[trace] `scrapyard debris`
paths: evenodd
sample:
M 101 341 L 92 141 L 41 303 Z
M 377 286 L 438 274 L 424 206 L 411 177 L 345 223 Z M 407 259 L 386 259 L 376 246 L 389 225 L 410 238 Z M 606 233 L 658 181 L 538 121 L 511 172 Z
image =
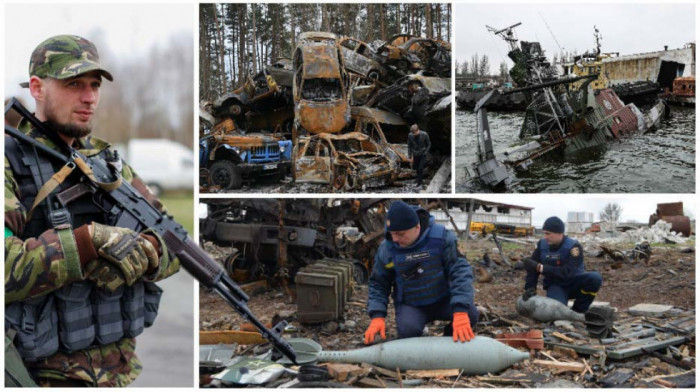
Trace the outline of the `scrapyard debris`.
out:
M 348 94 L 349 80 L 335 34 L 322 32 L 306 32 L 300 34 L 294 54 L 293 59 L 294 78 L 293 83 L 295 126 L 297 132 L 322 133 L 337 133 L 343 130 L 350 120 L 350 106 L 348 102 Z
M 389 177 L 367 181 L 369 187 L 387 187 L 397 178 L 407 179 L 415 176 L 407 156 L 407 139 L 409 126 L 415 122 L 430 135 L 433 149 L 437 154 L 449 156 L 451 152 L 451 49 L 449 43 L 420 37 L 396 36 L 382 47 L 383 56 L 365 43 L 351 37 L 338 38 L 333 33 L 319 32 L 305 32 L 300 35 L 292 59 L 281 59 L 253 77 L 249 76 L 244 84 L 232 93 L 218 99 L 215 103 L 203 102 L 200 106 L 202 129 L 207 132 L 244 134 L 257 131 L 285 140 L 290 138 L 296 148 L 299 138 L 310 134 L 342 134 L 356 132 L 366 133 L 382 147 L 370 163 L 357 162 L 358 157 L 346 157 L 354 151 L 338 150 L 337 170 L 343 172 L 355 165 L 354 171 L 372 171 L 370 178 Z M 230 178 L 236 176 L 226 164 L 220 164 L 213 170 L 214 162 L 200 166 L 207 172 L 201 175 L 203 189 L 216 190 L 210 185 L 219 186 L 223 190 L 241 188 L 237 181 L 231 184 Z M 345 178 L 342 172 L 331 181 L 328 175 L 313 180 L 344 191 L 363 189 L 354 184 L 338 184 Z M 384 128 L 380 137 L 358 125 L 360 120 L 365 120 L 368 113 L 373 116 L 376 124 Z M 306 171 L 305 162 L 291 163 L 293 172 Z M 428 160 L 428 172 L 434 171 L 443 159 Z M 410 69 L 400 70 L 402 62 L 408 58 L 412 59 Z M 388 122 L 381 122 L 390 115 L 396 117 Z M 396 174 L 401 164 L 407 168 Z
M 434 40 L 429 38 L 417 37 L 405 34 L 401 34 L 393 37 L 377 49 L 377 54 L 381 62 L 387 67 L 393 70 L 400 75 L 404 75 L 421 71 L 441 77 L 447 78 L 451 78 L 451 47 L 449 43 L 439 40 Z
M 308 199 L 272 200 L 264 199 L 238 200 L 207 200 L 207 217 L 200 220 L 200 234 L 203 241 L 210 241 L 227 249 L 221 260 L 229 274 L 239 282 L 249 282 L 264 279 L 281 284 L 292 282 L 298 270 L 317 261 L 344 263 L 349 261 L 353 266 L 350 276 L 356 281 L 366 283 L 377 246 L 383 239 L 385 211 L 383 205 L 386 199 L 364 199 L 360 200 L 344 199 Z M 357 238 L 343 235 L 351 223 L 358 232 Z M 346 282 L 344 290 L 351 290 Z
M 226 367 L 224 370 L 219 373 L 212 375 L 212 379 L 220 382 L 221 386 L 236 385 L 260 385 L 272 382 L 278 379 L 282 374 L 287 373 L 296 374 L 296 372 L 285 367 L 275 362 L 256 358 L 248 358 L 242 357 L 235 363 Z
M 343 191 L 388 185 L 394 182 L 398 177 L 401 170 L 399 156 L 387 154 L 384 149 L 367 135 L 357 132 L 352 132 L 339 135 L 335 135 L 322 133 L 311 137 L 300 137 L 293 151 L 294 163 L 293 174 L 296 182 L 302 183 L 306 182 L 327 184 L 338 190 Z

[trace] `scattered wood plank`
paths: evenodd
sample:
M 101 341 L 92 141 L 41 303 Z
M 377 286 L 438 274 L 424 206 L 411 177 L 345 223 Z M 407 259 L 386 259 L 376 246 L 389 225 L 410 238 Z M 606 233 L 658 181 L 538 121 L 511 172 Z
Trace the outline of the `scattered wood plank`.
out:
M 261 280 L 259 281 L 251 282 L 246 284 L 240 285 L 241 290 L 243 290 L 247 295 L 252 296 L 267 291 L 269 287 L 266 280 Z
M 459 375 L 461 369 L 448 369 L 446 370 L 410 370 L 405 372 L 406 376 L 413 378 L 440 378 L 455 377 Z
M 542 360 L 534 360 L 533 362 L 535 365 L 553 368 L 561 372 L 573 371 L 574 372 L 581 372 L 585 369 L 585 365 L 581 363 L 575 362 L 548 361 Z
M 559 332 L 554 332 L 550 335 L 556 337 L 569 343 L 574 343 L 575 341 L 575 340 Z
M 344 382 L 353 376 L 360 375 L 366 372 L 366 370 L 359 366 L 351 364 L 337 363 L 329 363 L 325 365 L 329 372 L 332 377 L 340 382 Z
M 200 331 L 199 336 L 199 345 L 212 344 L 231 344 L 235 343 L 243 345 L 265 343 L 267 340 L 263 339 L 260 333 L 255 332 L 233 331 Z

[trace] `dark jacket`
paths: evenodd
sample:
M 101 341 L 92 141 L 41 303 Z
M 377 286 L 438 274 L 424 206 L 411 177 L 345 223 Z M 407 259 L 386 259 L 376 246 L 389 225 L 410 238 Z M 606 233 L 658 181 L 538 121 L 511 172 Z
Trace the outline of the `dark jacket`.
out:
M 579 242 L 566 236 L 564 236 L 561 244 L 554 246 L 549 246 L 544 239 L 539 242 L 537 247 L 532 255 L 532 259 L 543 264 L 543 274 L 544 278 L 543 285 L 545 289 L 551 284 L 566 286 L 571 283 L 574 277 L 584 272 L 583 263 L 583 250 Z M 525 289 L 536 287 L 539 274 L 528 272 L 526 279 Z M 547 260 L 543 260 L 542 253 L 544 247 L 548 247 L 550 254 L 558 253 L 558 257 Z
M 427 155 L 431 147 L 431 144 L 429 136 L 425 131 L 419 131 L 418 135 L 414 136 L 412 132 L 409 133 L 408 140 L 408 157 L 418 157 Z
M 464 257 L 457 252 L 457 242 L 455 234 L 449 230 L 445 230 L 442 259 L 443 265 L 443 272 L 447 277 L 449 285 L 450 303 L 454 312 L 468 312 L 473 300 L 474 291 L 472 286 L 473 278 L 472 269 Z M 396 246 L 392 241 L 390 233 L 385 230 L 385 240 L 379 247 L 376 253 L 373 270 L 369 282 L 369 297 L 368 312 L 371 318 L 386 317 L 389 294 L 393 297 L 395 304 L 399 303 L 396 287 L 396 274 L 393 262 L 390 258 L 388 248 Z M 429 227 L 437 224 L 429 213 L 421 207 L 416 206 L 415 208 L 420 220 L 421 228 L 421 233 L 417 241 L 407 248 L 419 251 L 427 243 Z

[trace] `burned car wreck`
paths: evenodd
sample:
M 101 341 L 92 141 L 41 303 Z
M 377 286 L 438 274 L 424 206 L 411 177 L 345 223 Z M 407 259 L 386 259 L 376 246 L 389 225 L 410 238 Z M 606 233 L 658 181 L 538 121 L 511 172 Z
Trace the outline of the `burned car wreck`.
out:
M 337 190 L 344 191 L 389 185 L 397 179 L 400 169 L 400 164 L 398 156 L 389 154 L 368 136 L 358 132 L 350 132 L 340 135 L 320 134 L 309 137 L 299 137 L 293 152 L 293 175 L 296 182 L 302 183 L 306 182 L 328 184 Z
M 244 85 L 213 103 L 203 103 L 200 118 L 211 123 L 214 132 L 262 133 L 278 139 L 291 141 L 294 147 L 291 159 L 292 184 L 324 184 L 329 191 L 355 191 L 367 188 L 384 188 L 415 176 L 406 150 L 410 125 L 416 124 L 430 135 L 437 159 L 429 160 L 428 171 L 435 171 L 446 161 L 440 157 L 451 156 L 451 84 L 449 64 L 446 73 L 441 68 L 444 61 L 450 62 L 450 45 L 441 41 L 405 35 L 397 36 L 378 46 L 368 44 L 352 37 L 339 37 L 329 32 L 305 32 L 299 35 L 291 60 L 281 59 L 254 77 L 248 77 Z M 401 71 L 398 64 L 405 58 L 411 58 L 411 66 Z M 445 185 L 447 180 L 441 177 L 437 189 Z M 228 181 L 226 176 L 221 176 L 219 183 Z

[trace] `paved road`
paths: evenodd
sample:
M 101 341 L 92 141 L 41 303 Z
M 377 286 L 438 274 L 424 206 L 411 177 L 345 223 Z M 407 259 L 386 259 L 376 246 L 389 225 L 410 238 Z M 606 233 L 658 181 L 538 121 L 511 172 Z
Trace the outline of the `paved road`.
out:
M 153 327 L 146 329 L 144 333 L 137 338 L 137 353 L 143 364 L 143 372 L 130 387 L 195 387 L 194 371 L 194 280 L 186 271 L 182 270 L 178 273 L 158 284 L 164 291 L 160 306 L 160 311 Z

